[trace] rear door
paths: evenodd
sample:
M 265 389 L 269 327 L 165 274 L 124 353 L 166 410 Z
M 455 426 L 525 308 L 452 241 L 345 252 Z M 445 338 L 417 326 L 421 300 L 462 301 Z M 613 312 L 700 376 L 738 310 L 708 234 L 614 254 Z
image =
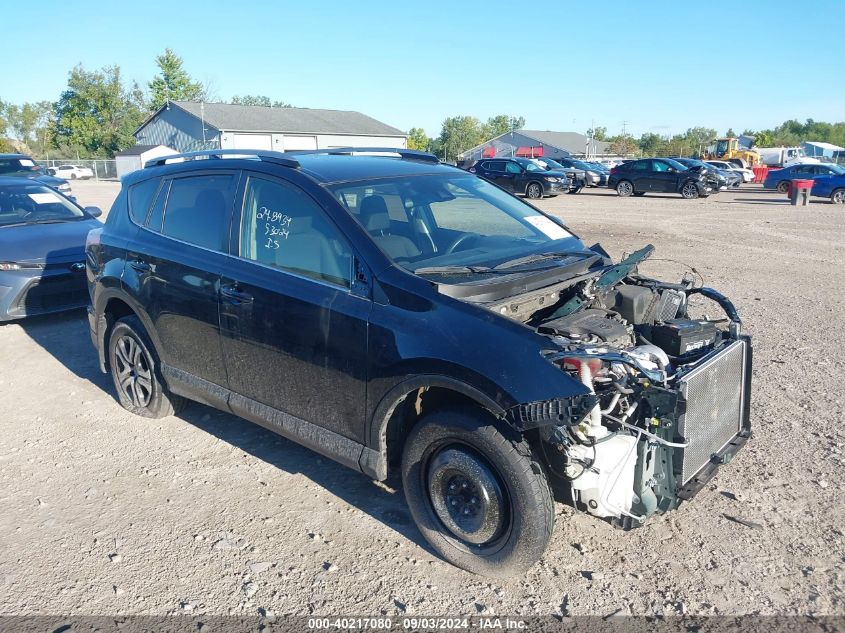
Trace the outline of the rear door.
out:
M 246 174 L 230 242 L 233 255 L 224 272 L 221 285 L 221 314 L 222 340 L 231 389 L 241 396 L 229 399 L 232 411 L 245 417 L 282 420 L 283 427 L 301 420 L 320 426 L 358 442 L 364 442 L 368 319 L 371 301 L 358 283 L 353 284 L 353 249 L 322 206 L 296 182 L 257 173 Z M 283 412 L 294 418 L 279 418 L 273 411 Z
M 523 175 L 524 171 L 520 165 L 514 161 L 497 161 L 503 170 L 499 172 L 496 179 L 496 183 L 508 190 L 514 192 L 524 192 Z
M 239 177 L 238 171 L 205 171 L 165 178 L 145 225 L 128 244 L 124 283 L 147 312 L 162 362 L 175 373 L 165 374 L 168 381 L 177 381 L 196 389 L 195 377 L 222 387 L 228 385 L 221 347 L 218 310 L 220 275 L 227 257 L 228 235 Z

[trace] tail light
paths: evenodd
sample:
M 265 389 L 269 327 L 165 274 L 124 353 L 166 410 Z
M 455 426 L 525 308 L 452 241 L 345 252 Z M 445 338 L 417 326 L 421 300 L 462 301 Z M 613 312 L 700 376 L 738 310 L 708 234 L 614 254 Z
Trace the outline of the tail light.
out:
M 613 166 L 610 171 L 610 175 L 616 175 L 618 168 L 617 166 Z

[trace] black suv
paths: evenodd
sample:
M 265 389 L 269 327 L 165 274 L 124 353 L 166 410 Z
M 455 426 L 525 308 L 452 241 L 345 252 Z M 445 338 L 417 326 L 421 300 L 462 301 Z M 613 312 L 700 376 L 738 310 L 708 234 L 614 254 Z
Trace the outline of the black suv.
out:
M 508 191 L 523 194 L 530 199 L 536 199 L 568 192 L 570 188 L 570 180 L 566 173 L 560 171 L 548 170 L 543 166 L 532 160 L 523 158 L 490 158 L 477 161 L 468 171 L 498 185 Z
M 636 267 L 654 251 L 649 245 L 614 265 L 600 246 L 587 247 L 561 222 L 472 174 L 440 163 L 431 155 L 405 150 L 336 150 L 296 153 L 209 151 L 158 159 L 126 177 L 104 227 L 89 234 L 87 249 L 91 334 L 102 370 L 110 373 L 121 405 L 142 417 L 163 417 L 178 411 L 190 398 L 267 427 L 376 480 L 401 471 L 404 494 L 420 532 L 445 559 L 473 572 L 502 577 L 527 569 L 541 556 L 553 531 L 555 497 L 622 527 L 634 527 L 692 497 L 749 437 L 750 342 L 730 301 L 712 289 L 640 276 Z M 698 294 L 719 303 L 728 317 L 701 321 L 688 316 L 687 297 Z
M 690 170 L 684 165 L 672 159 L 664 158 L 648 158 L 625 162 L 612 168 L 608 181 L 608 187 L 616 190 L 619 196 L 642 196 L 648 193 L 678 193 L 685 198 L 707 197 L 711 192 L 712 187 L 703 174 L 696 170 Z

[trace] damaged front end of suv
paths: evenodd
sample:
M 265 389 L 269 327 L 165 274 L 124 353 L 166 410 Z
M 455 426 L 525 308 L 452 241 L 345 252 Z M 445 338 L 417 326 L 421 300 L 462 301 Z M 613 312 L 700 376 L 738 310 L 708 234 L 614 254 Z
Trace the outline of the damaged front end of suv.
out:
M 551 400 L 522 404 L 507 410 L 510 425 L 536 433 L 535 441 L 557 492 L 577 507 L 626 529 L 640 526 L 651 515 L 668 511 L 696 494 L 721 465 L 729 461 L 751 435 L 749 410 L 752 348 L 733 303 L 712 288 L 696 287 L 689 276 L 678 283 L 667 283 L 639 275 L 637 266 L 655 250 L 649 245 L 613 265 L 608 258 L 598 272 L 562 286 L 546 288 L 538 293 L 487 304 L 488 308 L 531 326 L 550 342 L 542 354 L 583 387 L 576 394 Z M 697 294 L 717 304 L 725 317 L 696 319 L 689 316 L 689 299 Z

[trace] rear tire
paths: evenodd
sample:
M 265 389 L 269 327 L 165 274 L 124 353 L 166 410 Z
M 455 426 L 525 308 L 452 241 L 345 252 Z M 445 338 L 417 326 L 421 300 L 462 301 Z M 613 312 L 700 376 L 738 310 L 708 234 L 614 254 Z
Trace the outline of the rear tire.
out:
M 618 183 L 616 188 L 617 194 L 621 197 L 626 197 L 630 196 L 634 193 L 634 189 L 633 185 L 630 181 L 624 180 Z
M 405 497 L 419 530 L 431 545 L 444 559 L 465 570 L 490 577 L 505 578 L 524 572 L 542 556 L 550 539 L 554 523 L 554 503 L 544 470 L 534 458 L 527 442 L 508 430 L 502 432 L 490 415 L 471 409 L 437 411 L 426 415 L 412 430 L 405 443 L 402 461 L 402 475 Z
M 541 199 L 543 196 L 543 187 L 539 183 L 534 182 L 527 184 L 526 191 L 526 197 L 530 199 Z
M 110 370 L 115 386 L 120 404 L 129 411 L 139 416 L 151 418 L 163 418 L 179 412 L 187 402 L 183 397 L 171 393 L 165 385 L 160 373 L 160 362 L 148 335 L 139 319 L 134 315 L 121 318 L 115 324 L 110 334 L 108 348 Z
M 845 204 L 845 189 L 835 189 L 831 194 L 830 199 L 831 203 L 836 204 Z
M 778 192 L 783 193 L 787 193 L 788 190 L 790 185 L 789 181 L 781 181 L 777 184 L 776 188 Z

